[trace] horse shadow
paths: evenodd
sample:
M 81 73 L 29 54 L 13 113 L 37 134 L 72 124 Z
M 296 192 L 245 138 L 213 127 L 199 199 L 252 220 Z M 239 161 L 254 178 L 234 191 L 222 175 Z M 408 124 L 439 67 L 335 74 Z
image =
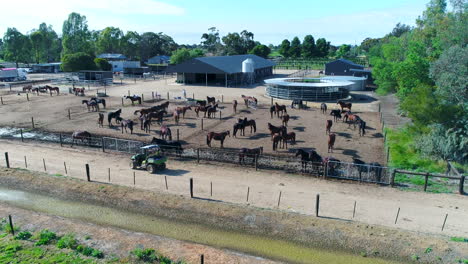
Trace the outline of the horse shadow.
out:
M 194 123 L 186 123 L 182 124 L 179 124 L 179 126 L 185 126 L 191 128 L 196 128 L 196 124 Z
M 174 170 L 168 169 L 165 172 L 164 170 L 164 174 L 168 176 L 182 176 L 190 172 L 190 171 L 178 169 Z
M 352 138 L 352 135 L 350 133 L 340 132 L 333 132 L 336 134 L 341 137 L 348 138 Z
M 376 129 L 372 127 L 366 126 L 365 129 L 367 130 L 371 130 L 375 131 Z
M 344 149 L 336 148 L 336 150 L 343 150 L 342 153 L 344 155 L 348 155 L 353 157 L 354 158 L 361 158 L 361 156 L 356 153 L 359 153 L 355 150 L 348 149 Z
M 301 126 L 297 127 L 294 127 L 293 130 L 301 132 L 304 132 L 305 131 L 305 127 Z
M 251 114 L 252 112 L 250 110 L 246 109 L 241 109 L 243 110 L 238 110 L 239 113 Z
M 301 149 L 305 151 L 316 151 L 316 148 L 312 147 L 306 147 L 304 148 L 288 148 L 288 152 L 292 153 L 296 153 L 299 149 Z
M 374 137 L 377 138 L 383 138 L 383 137 L 382 133 L 375 133 L 371 135 Z
M 205 201 L 216 202 L 223 202 L 222 200 L 218 200 L 209 198 L 205 198 L 199 197 L 194 196 L 193 199 L 201 200 Z
M 299 118 L 299 116 L 290 116 L 290 120 L 298 120 Z
M 254 140 L 263 138 L 267 138 L 271 136 L 270 134 L 264 133 L 258 133 L 254 135 L 249 137 L 248 139 L 250 140 Z

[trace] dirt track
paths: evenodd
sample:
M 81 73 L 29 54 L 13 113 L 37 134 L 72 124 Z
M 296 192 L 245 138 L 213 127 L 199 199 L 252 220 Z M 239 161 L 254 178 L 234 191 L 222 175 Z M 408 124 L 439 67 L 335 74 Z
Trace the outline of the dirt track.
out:
M 281 190 L 280 209 L 308 214 L 313 214 L 316 193 L 320 193 L 321 197 L 320 213 L 322 216 L 342 219 L 352 219 L 354 200 L 357 204 L 355 220 L 362 222 L 444 235 L 461 236 L 468 236 L 468 226 L 465 222 L 468 218 L 467 197 L 453 194 L 434 194 L 415 192 L 406 192 L 386 187 L 326 181 L 312 178 L 266 171 L 259 171 L 227 165 L 215 166 L 185 162 L 169 161 L 167 171 L 160 175 L 151 175 L 143 171 L 136 171 L 136 188 L 165 191 L 164 174 L 168 178 L 168 192 L 188 196 L 188 178 L 195 178 L 195 196 L 235 203 L 246 203 L 247 188 L 250 187 L 249 204 L 256 207 L 277 208 L 278 196 Z M 103 154 L 97 151 L 79 149 L 61 148 L 55 145 L 30 144 L 15 142 L 0 141 L 0 149 L 10 152 L 10 160 L 13 167 L 24 168 L 24 155 L 28 160 L 28 170 L 44 171 L 42 157 L 45 158 L 48 173 L 64 174 L 63 162 L 67 163 L 68 176 L 85 179 L 84 163 L 90 164 L 92 180 L 108 182 L 108 168 L 111 168 L 111 183 L 133 186 L 133 171 L 128 168 L 129 156 L 113 154 Z M 440 229 L 446 213 L 449 215 L 443 233 Z M 398 223 L 394 225 L 396 210 L 401 207 Z M 213 185 L 213 196 L 210 196 L 210 181 Z

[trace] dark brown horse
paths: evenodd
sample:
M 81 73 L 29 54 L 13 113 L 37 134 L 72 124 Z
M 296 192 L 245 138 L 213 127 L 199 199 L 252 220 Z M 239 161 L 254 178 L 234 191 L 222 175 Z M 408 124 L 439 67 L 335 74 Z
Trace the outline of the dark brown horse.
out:
M 194 110 L 198 118 L 199 116 L 199 112 L 204 112 L 204 117 L 206 117 L 206 113 L 211 106 L 196 106 L 194 109 Z
M 99 111 L 99 105 L 94 101 L 82 100 L 82 104 L 86 104 L 87 105 L 88 113 L 90 110 L 95 111 Z
M 287 144 L 288 140 L 291 141 L 292 144 L 295 144 L 296 142 L 296 136 L 295 132 L 290 132 L 286 134 L 284 134 L 283 133 L 282 138 L 283 148 L 284 148 L 288 149 Z
M 331 114 L 334 118 L 334 121 L 337 122 L 337 120 L 342 118 L 341 111 L 336 109 L 337 110 L 331 110 L 330 116 Z
M 186 106 L 182 107 L 177 107 L 176 110 L 180 113 L 181 113 L 183 118 L 185 119 L 185 115 L 186 111 L 191 110 L 192 110 L 191 106 Z
M 125 133 L 127 133 L 127 127 L 131 132 L 129 133 L 133 134 L 134 121 L 133 121 L 129 119 L 125 120 L 123 120 L 121 121 L 122 135 L 125 128 Z
M 360 136 L 364 136 L 366 132 L 365 130 L 366 128 L 366 123 L 365 121 L 361 119 L 358 123 L 359 123 L 359 134 Z
M 242 164 L 242 161 L 245 165 L 245 157 L 252 157 L 252 164 L 255 164 L 256 160 L 258 160 L 259 156 L 263 153 L 263 147 L 259 147 L 257 148 L 251 148 L 253 149 L 245 148 L 241 148 L 239 152 L 239 164 Z
M 242 119 L 242 121 L 237 123 L 233 125 L 233 137 L 236 137 L 237 133 L 237 131 L 240 131 L 240 135 L 243 136 L 245 135 L 245 125 L 243 121 Z
M 326 114 L 327 110 L 327 104 L 325 103 L 321 103 L 320 109 L 321 109 L 322 114 Z
M 99 127 L 103 127 L 104 118 L 104 114 L 102 113 L 98 113 L 99 117 L 98 116 L 98 121 Z
M 249 127 L 251 128 L 251 132 L 250 132 L 251 134 L 253 129 L 253 133 L 256 133 L 256 124 L 255 120 L 251 119 L 249 121 L 246 117 L 243 119 L 238 119 L 238 123 L 244 123 L 242 124 L 246 127 L 245 128 Z
M 132 100 L 131 101 L 133 107 L 135 101 L 137 101 L 139 105 L 140 104 L 142 103 L 142 100 L 140 96 L 134 95 L 132 96 L 124 96 L 125 100 L 126 99 Z
M 333 121 L 331 120 L 327 120 L 326 123 L 326 134 L 330 134 L 331 132 L 331 128 L 333 124 Z
M 283 114 L 287 114 L 287 109 L 286 105 L 279 105 L 276 101 L 275 104 L 275 111 L 277 115 L 278 119 L 280 117 L 280 113 L 281 111 L 281 116 L 283 116 Z
M 345 102 L 341 100 L 340 100 L 336 103 L 339 105 L 340 105 L 342 113 L 345 107 L 346 108 L 350 110 L 348 111 L 351 111 L 352 105 L 353 104 L 349 102 Z
M 207 96 L 207 100 L 208 104 L 215 104 L 216 102 L 216 101 L 215 97 L 211 97 Z
M 28 85 L 26 86 L 25 86 L 22 88 L 23 92 L 32 92 L 30 91 L 34 88 L 33 87 L 32 85 Z
M 93 97 L 89 100 L 94 101 L 98 104 L 102 104 L 104 109 L 106 108 L 106 101 L 105 99 L 95 98 L 97 97 Z
M 168 113 L 164 110 L 161 110 L 163 111 L 149 113 L 149 114 L 145 116 L 150 122 L 154 119 L 159 123 L 162 123 L 164 116 Z
M 237 100 L 233 100 L 232 105 L 233 103 L 233 112 L 236 113 L 237 113 L 237 107 L 238 103 Z
M 53 92 L 51 91 L 55 91 L 57 94 L 58 96 L 59 94 L 59 87 L 52 87 L 47 85 L 44 87 L 48 89 L 51 94 Z
M 283 136 L 279 133 L 275 133 L 272 137 L 272 147 L 273 151 L 277 150 L 278 148 L 279 143 L 281 143 L 283 139 Z
M 147 119 L 146 116 L 142 116 L 141 118 L 140 116 L 141 130 L 143 130 L 147 133 L 150 133 L 151 127 L 151 120 Z
M 335 143 L 336 138 L 336 134 L 332 133 L 333 134 L 329 134 L 328 139 L 328 152 L 333 152 L 333 148 Z
M 276 109 L 275 105 L 274 105 L 270 107 L 270 113 L 272 119 L 273 117 L 273 115 L 276 114 Z
M 287 128 L 284 126 L 277 127 L 272 125 L 271 123 L 268 123 L 268 129 L 270 132 L 272 138 L 274 135 L 275 134 L 286 134 L 287 132 Z
M 206 106 L 207 105 L 207 101 L 205 100 L 196 100 L 196 105 L 199 106 Z
M 287 114 L 283 115 L 281 118 L 282 120 L 282 124 L 287 127 L 288 125 L 289 119 L 290 121 L 290 116 Z
M 85 131 L 75 131 L 72 135 L 72 146 L 74 145 L 76 140 L 81 140 L 81 141 L 83 144 L 86 139 L 88 145 L 89 144 L 91 143 L 91 134 L 89 132 Z
M 214 118 L 217 111 L 218 105 L 219 104 L 216 104 L 208 107 L 206 112 L 209 119 L 210 118 Z
M 161 138 L 165 140 L 167 139 L 171 141 L 172 141 L 172 133 L 170 128 L 165 125 L 163 125 L 162 127 L 161 125 L 160 134 Z
M 122 111 L 121 109 L 118 110 L 114 112 L 109 112 L 108 115 L 108 123 L 110 128 L 112 125 L 112 119 L 116 118 L 116 122 L 117 122 L 117 118 L 121 116 L 120 115 Z
M 223 148 L 223 144 L 226 137 L 226 136 L 230 136 L 230 131 L 224 131 L 226 132 L 218 133 L 214 132 L 210 132 L 207 134 L 206 141 L 208 146 L 211 147 L 211 141 L 214 140 L 220 141 L 221 145 L 221 148 Z
M 311 150 L 310 152 L 303 149 L 298 149 L 295 155 L 296 157 L 301 156 L 301 159 L 302 171 L 305 172 L 307 168 L 307 164 L 310 162 L 313 168 L 314 163 L 320 163 L 322 162 L 322 158 L 315 150 Z
M 73 88 L 72 91 L 74 92 L 75 96 L 79 96 L 77 95 L 84 96 L 85 94 L 85 89 L 84 87 L 82 88 Z

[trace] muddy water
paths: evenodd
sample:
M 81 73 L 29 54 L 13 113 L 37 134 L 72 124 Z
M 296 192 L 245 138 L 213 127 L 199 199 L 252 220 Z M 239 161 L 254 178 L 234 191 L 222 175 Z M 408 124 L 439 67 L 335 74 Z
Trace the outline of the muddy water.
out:
M 338 252 L 319 250 L 284 241 L 240 233 L 220 230 L 193 224 L 180 223 L 160 218 L 130 213 L 111 208 L 82 203 L 61 200 L 46 196 L 0 188 L 0 201 L 21 208 L 71 218 L 78 219 L 103 225 L 108 225 L 130 230 L 138 231 L 166 237 L 198 243 L 216 247 L 234 250 L 275 260 L 285 261 L 291 263 L 337 263 L 362 264 L 397 263 L 379 259 L 362 257 Z

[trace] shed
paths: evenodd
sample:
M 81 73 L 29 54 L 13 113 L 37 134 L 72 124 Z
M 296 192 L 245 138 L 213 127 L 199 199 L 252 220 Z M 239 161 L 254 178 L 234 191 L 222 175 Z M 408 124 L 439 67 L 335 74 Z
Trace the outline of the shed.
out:
M 32 65 L 32 68 L 33 72 L 40 73 L 57 73 L 61 71 L 61 62 L 57 62 L 59 63 L 48 63 L 36 64 Z
M 125 55 L 121 54 L 108 53 L 104 53 L 97 56 L 97 58 L 100 58 L 105 59 L 111 61 L 127 60 L 127 57 Z
M 348 60 L 342 58 L 337 60 L 330 62 L 325 65 L 325 75 L 337 75 L 352 76 L 353 74 L 352 69 L 357 70 L 363 70 L 364 66 L 360 65 Z
M 84 71 L 80 71 L 78 74 L 80 81 L 96 81 L 109 82 L 109 80 L 113 80 L 113 72 L 111 71 L 100 71 L 82 70 Z
M 255 55 L 235 55 L 233 56 L 199 57 L 179 64 L 177 65 L 168 67 L 167 71 L 177 73 L 177 82 L 187 84 L 202 84 L 228 87 L 247 83 L 246 79 L 247 75 L 243 73 L 243 62 L 250 58 L 253 63 L 253 74 L 249 74 L 248 77 L 253 77 L 257 81 L 273 74 L 273 68 L 276 64 L 273 62 Z
M 149 59 L 148 58 L 147 64 L 169 64 L 170 62 L 170 56 L 164 55 L 157 55 L 159 56 L 155 56 Z

